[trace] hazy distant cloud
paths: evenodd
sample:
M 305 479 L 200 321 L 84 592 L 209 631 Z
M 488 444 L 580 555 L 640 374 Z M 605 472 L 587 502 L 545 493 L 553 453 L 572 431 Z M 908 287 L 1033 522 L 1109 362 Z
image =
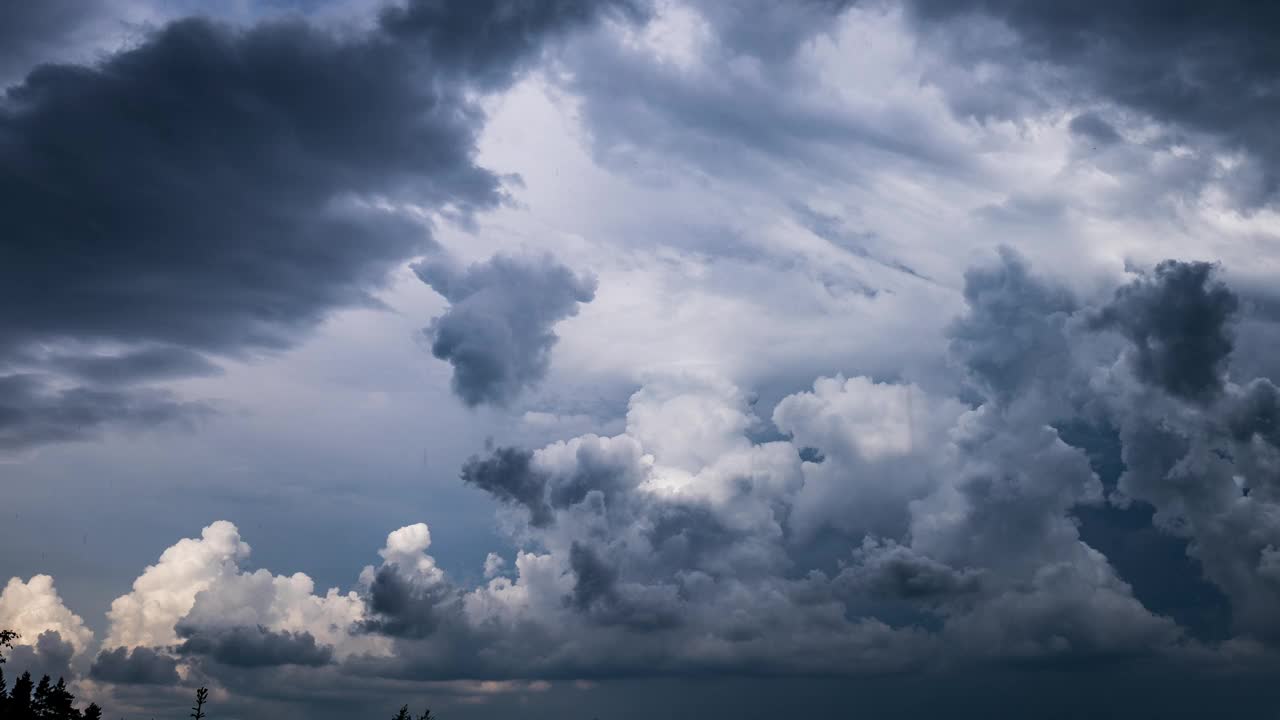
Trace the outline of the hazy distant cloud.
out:
M 592 275 L 580 275 L 549 257 L 500 256 L 461 269 L 447 259 L 425 261 L 414 266 L 417 276 L 450 301 L 450 307 L 428 327 L 433 356 L 449 362 L 455 368 L 452 383 L 455 393 L 470 407 L 483 403 L 506 405 L 519 393 L 540 381 L 548 372 L 551 351 L 558 339 L 552 328 L 557 322 L 577 314 L 579 305 L 595 299 L 596 281 Z
M 172 685 L 179 681 L 176 658 L 147 647 L 124 648 L 119 647 L 112 650 L 100 652 L 90 668 L 90 675 L 93 679 L 112 683 L 142 685 Z
M 971 28 L 966 38 L 972 58 L 1025 70 L 1029 63 L 1044 62 L 1062 68 L 1083 92 L 1150 115 L 1154 120 L 1219 139 L 1227 149 L 1246 151 L 1259 170 L 1258 179 L 1237 198 L 1246 206 L 1273 201 L 1280 190 L 1280 146 L 1269 129 L 1268 119 L 1280 112 L 1280 94 L 1275 93 L 1274 78 L 1280 70 L 1280 57 L 1270 32 L 1280 20 L 1280 7 L 1243 0 L 1214 3 L 1169 3 L 1152 0 L 1119 3 L 1097 0 L 1071 4 L 1070 8 L 1053 3 L 1027 3 L 1014 0 L 913 0 L 907 6 L 930 27 L 945 35 L 954 24 L 974 15 L 987 16 L 1013 30 L 1020 42 L 1015 48 L 995 37 L 990 49 L 973 40 Z

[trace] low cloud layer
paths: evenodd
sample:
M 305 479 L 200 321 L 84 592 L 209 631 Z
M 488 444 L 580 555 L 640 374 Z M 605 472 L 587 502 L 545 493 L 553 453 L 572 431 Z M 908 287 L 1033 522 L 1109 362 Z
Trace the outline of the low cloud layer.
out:
M 94 661 L 90 670 L 90 678 L 105 682 L 128 685 L 174 685 L 180 680 L 176 670 L 177 662 L 175 658 L 162 652 L 146 647 L 125 648 L 118 647 L 113 650 L 100 653 Z
M 942 397 L 909 384 L 827 377 L 777 403 L 770 420 L 782 439 L 752 440 L 764 423 L 743 391 L 711 375 L 685 374 L 652 380 L 632 396 L 624 433 L 609 438 L 589 434 L 530 450 L 500 447 L 465 464 L 461 479 L 494 497 L 517 552 L 509 575 L 501 556 L 489 555 L 481 585 L 462 585 L 438 568 L 425 523 L 395 530 L 350 593 L 316 594 L 310 578 L 239 569 L 250 551 L 233 525 L 219 522 L 167 550 L 112 607 L 106 645 L 90 676 L 116 684 L 172 683 L 174 663 L 187 663 L 212 679 L 238 668 L 331 668 L 353 677 L 427 681 L 597 678 L 697 673 L 847 674 L 953 669 L 974 661 L 1037 665 L 1142 657 L 1161 662 L 1266 663 L 1274 652 L 1280 537 L 1275 491 L 1277 391 L 1267 378 L 1237 384 L 1222 346 L 1234 316 L 1234 297 L 1209 266 L 1171 261 L 1134 276 L 1096 307 L 1041 277 L 1007 249 L 996 261 L 968 273 L 968 310 L 953 324 L 953 358 L 978 400 Z M 1226 595 L 1233 613 L 1229 641 L 1206 639 L 1153 610 L 1102 552 L 1085 542 L 1077 514 L 1087 508 L 1149 506 L 1158 531 L 1188 539 L 1186 561 Z M 1095 448 L 1068 443 L 1056 428 L 1070 422 L 1105 423 L 1118 437 L 1125 468 L 1115 485 L 1104 486 L 1093 463 Z M 25 627 L 74 627 L 65 611 L 43 613 L 54 620 Z M 45 590 L 37 578 L 33 586 L 11 581 L 5 597 Z M 1150 363 L 1190 372 L 1153 374 Z M 1170 379 L 1190 376 L 1198 392 Z M 1169 337 L 1167 327 L 1198 329 Z M 1158 349 L 1166 360 L 1142 359 Z
M 261 625 L 224 628 L 210 631 L 200 628 L 180 625 L 177 630 L 183 641 L 175 650 L 180 655 L 206 656 L 219 663 L 239 667 L 259 667 L 288 665 L 321 666 L 332 662 L 332 648 L 318 645 L 314 637 L 307 632 L 272 631 Z

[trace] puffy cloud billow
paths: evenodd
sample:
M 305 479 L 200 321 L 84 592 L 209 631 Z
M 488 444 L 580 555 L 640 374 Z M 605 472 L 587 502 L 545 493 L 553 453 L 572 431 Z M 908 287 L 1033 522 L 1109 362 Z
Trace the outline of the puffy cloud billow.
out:
M 947 667 L 975 658 L 1013 662 L 1053 662 L 1106 657 L 1181 657 L 1216 647 L 1148 606 L 1104 554 L 1087 543 L 1075 514 L 1083 508 L 1151 506 L 1158 529 L 1188 539 L 1186 560 L 1230 598 L 1236 638 L 1268 646 L 1275 640 L 1280 506 L 1275 492 L 1277 391 L 1267 378 L 1236 384 L 1228 363 L 1235 299 L 1210 266 L 1169 261 L 1136 276 L 1093 305 L 1044 280 L 1010 250 L 968 274 L 968 310 L 952 326 L 954 360 L 972 395 L 943 397 L 913 384 L 827 377 L 777 403 L 771 418 L 778 440 L 753 439 L 769 421 L 758 416 L 751 397 L 716 376 L 696 373 L 654 378 L 631 397 L 624 433 L 609 437 L 587 434 L 534 449 L 498 447 L 465 463 L 460 479 L 495 498 L 516 550 L 509 575 L 501 555 L 489 555 L 483 584 L 463 586 L 439 569 L 425 523 L 390 533 L 379 565 L 366 567 L 352 591 L 317 594 L 309 577 L 239 569 L 249 550 L 234 526 L 220 521 L 166 551 L 112 607 L 110 631 L 91 675 L 115 683 L 173 682 L 173 662 L 235 667 L 331 667 L 360 676 L 422 680 L 578 678 L 675 673 L 860 673 Z M 1125 468 L 1114 487 L 1103 486 L 1088 448 L 1069 444 L 1057 428 L 1071 422 L 1106 422 L 1118 434 Z
M 464 643 L 457 628 L 401 639 L 397 651 L 416 659 L 428 677 L 441 671 L 441 647 L 503 648 L 474 658 L 484 673 L 621 674 L 661 671 L 846 672 L 946 665 L 974 656 L 1018 662 L 1050 662 L 1107 657 L 1176 657 L 1213 644 L 1149 607 L 1106 556 L 1082 537 L 1080 512 L 1150 506 L 1159 531 L 1187 539 L 1187 572 L 1201 572 L 1231 600 L 1235 635 L 1266 644 L 1274 637 L 1276 499 L 1268 489 L 1275 468 L 1274 387 L 1266 378 L 1239 385 L 1230 375 L 1231 334 L 1238 302 L 1210 265 L 1170 261 L 1134 275 L 1108 298 L 1089 301 L 1038 275 L 1013 251 L 1003 250 L 996 262 L 967 274 L 967 310 L 951 327 L 953 361 L 968 392 L 949 398 L 907 383 L 828 377 L 776 404 L 771 421 L 786 439 L 755 441 L 762 424 L 746 394 L 716 377 L 691 375 L 654 379 L 631 398 L 625 433 L 611 437 L 586 435 L 533 450 L 501 446 L 466 463 L 461 478 L 499 501 L 517 551 L 514 577 L 499 575 L 478 588 L 444 590 L 435 576 L 415 600 L 438 624 L 451 616 L 466 628 Z M 1093 446 L 1069 444 L 1059 429 L 1072 422 L 1106 424 L 1118 436 L 1125 469 L 1111 488 L 1100 480 Z
M 504 405 L 547 375 L 551 351 L 558 338 L 551 328 L 557 322 L 577 314 L 579 305 L 593 300 L 597 284 L 593 276 L 579 274 L 549 257 L 519 257 L 500 255 L 485 262 L 463 268 L 446 258 L 420 262 L 413 267 L 419 278 L 447 299 L 451 306 L 426 329 L 434 356 L 453 365 L 452 389 L 469 407 L 485 403 Z

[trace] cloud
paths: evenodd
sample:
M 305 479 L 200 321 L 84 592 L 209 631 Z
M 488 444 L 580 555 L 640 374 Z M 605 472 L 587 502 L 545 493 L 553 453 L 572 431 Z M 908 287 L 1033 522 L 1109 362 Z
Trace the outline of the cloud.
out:
M 500 255 L 462 269 L 447 259 L 428 260 L 413 266 L 420 278 L 451 302 L 444 314 L 434 319 L 426 332 L 431 339 L 433 356 L 449 362 L 454 368 L 452 386 L 455 394 L 471 407 L 484 403 L 504 405 L 545 377 L 550 363 L 550 353 L 558 338 L 551 328 L 559 321 L 577 315 L 579 304 L 593 300 L 597 283 L 592 275 L 579 275 L 548 257 L 519 257 Z
M 937 487 L 936 477 L 945 469 L 933 466 L 932 449 L 947 441 L 947 432 L 965 409 L 961 403 L 932 397 L 913 384 L 876 383 L 864 377 L 816 379 L 811 391 L 790 394 L 777 404 L 771 417 L 776 428 L 790 436 L 805 461 L 804 449 L 811 449 L 823 457 L 820 463 L 809 461 L 802 463 L 803 484 L 796 492 L 789 521 L 792 531 L 809 538 L 825 529 L 846 533 L 854 545 L 865 535 L 900 537 L 907 529 L 909 502 L 923 498 Z
M 408 41 L 429 52 L 447 70 L 489 89 L 508 86 L 522 65 L 537 57 L 549 36 L 577 26 L 588 25 L 603 14 L 632 20 L 644 18 L 647 4 L 641 0 L 608 0 L 601 2 L 582 0 L 515 2 L 508 0 L 480 0 L 463 4 L 441 3 L 424 0 L 412 0 L 404 5 L 390 5 L 382 11 L 380 22 L 391 37 Z
M 1146 115 L 1179 131 L 1202 134 L 1220 143 L 1226 152 L 1242 151 L 1248 155 L 1256 179 L 1239 184 L 1237 198 L 1246 207 L 1273 201 L 1280 186 L 1280 149 L 1263 119 L 1275 115 L 1280 99 L 1270 88 L 1280 63 L 1267 29 L 1280 20 L 1275 8 L 1241 0 L 1207 6 L 1189 2 L 1173 8 L 1154 0 L 1116 4 L 1097 0 L 1074 5 L 1069 13 L 1051 4 L 1036 5 L 1006 0 L 955 2 L 948 0 L 915 0 L 908 4 L 916 18 L 942 35 L 954 33 L 959 51 L 953 62 L 983 62 L 992 68 L 1008 68 L 1024 73 L 1041 65 L 1053 66 L 1071 80 L 1065 89 L 1058 85 L 1062 96 L 1086 94 Z M 965 21 L 976 16 L 994 20 L 998 28 L 984 27 L 965 33 Z M 1015 33 L 1016 43 L 1009 43 L 999 31 L 1000 25 Z
M 963 175 L 972 163 L 944 141 L 919 107 L 859 101 L 852 83 L 834 83 L 813 68 L 818 38 L 833 41 L 841 35 L 843 21 L 853 14 L 861 32 L 882 33 L 894 21 L 878 8 L 859 8 L 857 2 L 813 0 L 778 4 L 754 1 L 727 5 L 715 2 L 659 3 L 653 20 L 645 26 L 616 33 L 589 33 L 571 45 L 564 84 L 582 99 L 582 114 L 597 161 L 635 176 L 672 183 L 674 167 L 733 183 L 747 176 L 757 183 L 784 179 L 789 171 L 801 171 L 828 179 L 858 177 L 864 170 L 856 160 L 903 162 L 918 170 Z
M 272 631 L 261 625 L 251 626 L 240 626 L 210 630 L 179 624 L 176 630 L 184 641 L 174 649 L 180 655 L 206 656 L 219 663 L 239 667 L 261 667 L 287 665 L 321 666 L 333 661 L 333 647 L 317 645 L 316 639 L 308 632 Z
M 364 587 L 368 616 L 360 625 L 366 631 L 396 637 L 422 638 L 432 635 L 443 625 L 455 620 L 458 609 L 456 592 L 427 551 L 431 544 L 430 530 L 424 522 L 401 528 L 389 534 L 384 548 L 378 551 L 385 561 L 377 569 L 368 565 L 361 574 L 361 583 Z
M 1226 362 L 1234 347 L 1229 327 L 1239 308 L 1238 298 L 1220 282 L 1212 280 L 1213 266 L 1207 263 L 1166 261 L 1157 265 L 1152 276 L 1139 278 L 1117 290 L 1113 302 L 1100 310 L 1094 322 L 1094 327 L 1118 330 L 1134 344 L 1131 362 L 1138 377 L 1175 395 L 1189 399 L 1203 399 L 1221 392 Z
M 59 643 L 69 643 L 76 654 L 85 652 L 93 640 L 94 633 L 86 627 L 82 619 L 66 607 L 54 586 L 53 577 L 41 574 L 33 576 L 26 582 L 16 577 L 10 578 L 0 593 L 0 628 L 12 630 L 23 636 L 18 642 L 39 647 L 38 637 L 47 632 L 53 632 Z
M 106 424 L 127 429 L 147 428 L 159 423 L 195 420 L 213 411 L 203 403 L 180 401 L 171 392 L 150 388 L 123 391 L 118 389 L 80 386 L 64 386 L 49 375 L 29 373 L 0 375 L 0 450 L 17 450 L 50 443 L 88 438 Z
M 1273 144 L 1249 117 L 1266 116 L 1273 84 L 1223 49 L 1236 5 L 1199 27 L 1169 28 L 1151 3 L 1085 3 L 1071 13 L 1014 3 L 656 2 L 645 26 L 586 2 L 422 2 L 400 4 L 333 32 L 297 20 L 234 27 L 201 20 L 160 26 L 91 65 L 43 67 L 0 101 L 0 209 L 13 220 L 0 281 L 0 442 L 14 450 L 188 418 L 202 410 L 169 383 L 297 345 L 337 309 L 397 302 L 401 290 L 445 307 L 425 332 L 462 405 L 510 407 L 538 390 L 536 413 L 464 413 L 467 426 L 432 434 L 428 475 L 460 468 L 459 488 L 432 495 L 421 522 L 396 529 L 360 576 L 329 591 L 293 568 L 256 568 L 236 526 L 221 521 L 166 550 L 112 606 L 90 679 L 121 701 L 207 682 L 228 717 L 288 713 L 347 717 L 394 696 L 460 698 L 457 716 L 576 711 L 664 688 L 619 713 L 682 716 L 683 691 L 716 694 L 745 716 L 781 713 L 751 701 L 778 687 L 823 717 L 850 708 L 802 692 L 828 682 L 850 697 L 871 686 L 907 705 L 999 684 L 1020 713 L 1061 689 L 1067 714 L 1114 688 L 1169 708 L 1186 675 L 1219 689 L 1245 686 L 1280 658 L 1280 392 L 1267 371 L 1266 314 L 1225 284 L 1267 269 L 1151 259 L 1202 253 L 1207 237 L 1254 249 L 1269 233 L 1270 212 L 1220 213 L 1219 189 L 1250 210 L 1266 195 Z M 358 317 L 326 338 L 359 332 L 362 362 L 342 362 L 343 399 L 317 392 L 305 404 L 355 408 L 329 417 L 282 406 L 333 368 L 304 351 L 265 376 L 252 368 L 187 387 L 231 389 L 278 413 L 254 421 L 281 470 L 291 444 L 270 442 L 270 417 L 288 415 L 287 438 L 314 447 L 335 424 L 386 418 L 395 363 Z M 57 612 L 15 652 L 29 662 L 89 666 L 92 636 L 76 654 L 72 620 Z M 32 481 L 121 454 L 108 446 L 45 454 L 18 473 Z M 1036 262 L 1007 249 L 963 273 L 971 246 L 1017 230 Z M 497 544 L 477 541 L 459 500 L 493 499 Z M 504 205 L 511 169 L 543 177 L 519 191 L 532 210 Z M 1207 117 L 1219 69 L 1238 118 Z M 447 253 L 434 244 L 446 222 L 479 246 Z M 385 295 L 387 278 L 421 255 L 416 282 Z M 215 453 L 255 464 L 239 435 Z M 1242 30 L 1243 49 L 1264 65 L 1270 48 Z M 511 255 L 504 242 L 533 238 L 540 255 Z M 371 513 L 389 502 L 373 485 L 358 492 Z M 565 387 L 550 370 L 567 359 L 579 386 Z M 895 714 L 871 694 L 854 699 L 871 714 Z M 298 565 L 330 575 L 344 557 Z M 578 130 L 600 166 L 574 151 Z M 201 476 L 220 473 L 177 448 Z M 482 137 L 489 111 L 505 122 Z
M 531 467 L 532 451 L 516 448 L 498 448 L 487 459 L 474 456 L 462 467 L 461 476 L 463 481 L 473 485 L 503 502 L 521 505 L 528 509 L 531 523 L 536 526 L 544 526 L 552 521 L 551 509 L 545 496 L 548 478 Z
M 41 357 L 42 361 L 81 380 L 99 384 L 123 385 L 147 380 L 218 375 L 222 369 L 200 354 L 178 347 L 166 347 L 162 346 L 135 350 L 117 354 L 93 354 Z
M 90 668 L 90 677 L 103 682 L 134 685 L 173 685 L 178 683 L 177 660 L 171 656 L 147 647 L 138 647 L 132 648 L 118 647 L 114 649 L 100 652 Z
M 31 644 L 17 644 L 10 650 L 6 659 L 6 666 L 16 675 L 23 672 L 29 672 L 33 677 L 68 678 L 74 677 L 71 662 L 76 651 L 72 644 L 63 639 L 58 631 L 46 630 L 38 635 Z
M 237 572 L 237 561 L 248 556 L 251 548 L 242 542 L 235 526 L 227 521 L 218 521 L 204 528 L 199 539 L 185 538 L 164 551 L 156 564 L 148 566 L 134 582 L 131 592 L 114 600 L 108 613 L 109 631 L 103 643 L 104 648 L 163 647 L 176 644 L 180 640 L 173 627 L 190 612 L 198 594 L 209 588 L 221 585 Z
M 398 265 L 433 247 L 429 217 L 463 218 L 498 205 L 505 196 L 500 177 L 475 163 L 477 137 L 485 119 L 472 90 L 498 90 L 535 58 L 543 38 L 592 20 L 606 3 L 413 3 L 386 11 L 372 29 L 338 34 L 297 21 L 272 21 L 241 28 L 196 18 L 172 22 L 91 66 L 55 64 L 36 67 L 0 101 L 0 163 L 10 170 L 0 180 L 0 209 L 7 219 L 0 293 L 0 378 L 45 386 L 16 398 L 3 419 L 11 447 L 82 438 L 113 418 L 106 410 L 87 420 L 74 392 L 64 399 L 53 379 L 16 374 L 51 357 L 84 392 L 111 392 L 117 406 L 146 405 L 152 412 L 125 414 L 125 422 L 152 424 L 189 409 L 173 401 L 158 408 L 156 399 L 118 386 L 210 372 L 209 356 L 240 357 L 291 346 L 336 308 L 377 306 L 374 294 Z M 543 327 L 508 350 L 530 356 L 504 359 L 510 377 L 463 370 L 467 397 L 493 399 L 539 376 L 552 335 Z M 456 357 L 458 337 L 476 339 L 468 320 L 484 320 L 483 298 L 441 322 L 441 351 Z M 520 266 L 531 281 L 557 282 L 550 266 L 495 263 L 490 271 Z M 570 312 L 562 302 L 545 307 L 547 325 Z M 574 280 L 572 298 L 590 299 L 588 284 Z M 44 16 L 24 9 L 18 18 Z
M 1072 133 L 1086 140 L 1098 145 L 1107 145 L 1121 141 L 1121 137 L 1114 127 L 1104 119 L 1095 113 L 1083 113 L 1072 118 L 1069 124 L 1069 128 Z
M 839 577 L 853 591 L 887 598 L 929 603 L 952 600 L 957 596 L 978 592 L 983 572 L 969 569 L 957 570 L 895 542 L 879 542 L 868 537 L 863 542 L 862 547 L 853 552 L 854 562 Z
M 39 3 L 19 3 L 6 11 L 6 21 L 0 31 L 0 45 L 4 50 L 0 55 L 0 90 L 37 62 L 49 60 L 60 51 L 64 51 L 69 39 L 84 25 L 100 13 L 101 8 L 74 0 L 52 0 Z
M 394 530 L 350 592 L 318 595 L 308 576 L 240 570 L 249 550 L 230 523 L 213 523 L 197 538 L 176 543 L 113 606 L 106 647 L 178 648 L 184 661 L 229 679 L 237 667 L 270 667 L 278 673 L 332 673 L 366 682 L 597 678 L 714 673 L 773 675 L 941 670 L 974 662 L 1039 666 L 1137 658 L 1161 661 L 1228 649 L 1153 611 L 1112 561 L 1087 541 L 1080 513 L 1142 504 L 1157 532 L 1176 534 L 1233 608 L 1233 642 L 1272 644 L 1279 520 L 1273 409 L 1278 392 L 1262 378 L 1242 387 L 1223 376 L 1217 401 L 1186 403 L 1176 384 L 1151 383 L 1128 358 L 1135 345 L 1127 336 L 1097 332 L 1096 319 L 1105 315 L 1116 328 L 1142 327 L 1154 303 L 1173 316 L 1199 317 L 1213 287 L 1191 282 L 1190 302 L 1154 302 L 1167 289 L 1144 276 L 1093 303 L 1036 274 L 1011 250 L 967 274 L 966 309 L 952 326 L 951 359 L 961 397 L 909 383 L 834 376 L 780 399 L 766 422 L 752 395 L 710 372 L 653 375 L 630 397 L 623 431 L 611 437 L 586 434 L 533 449 L 501 445 L 466 462 L 461 478 L 499 501 L 500 527 L 516 550 L 509 572 L 501 555 L 489 553 L 479 584 L 460 582 L 440 569 L 426 523 Z M 1068 428 L 1073 422 L 1114 428 L 1118 468 L 1101 477 L 1093 439 Z M 1117 525 L 1114 534 L 1146 529 L 1143 525 Z M 1153 277 L 1168 278 L 1173 264 L 1163 264 Z M 1210 336 L 1233 321 L 1228 313 Z
M 1024 395 L 1036 381 L 1067 371 L 1069 354 L 1064 324 L 1076 308 L 1076 302 L 1066 290 L 1032 276 L 1025 260 L 1010 248 L 1001 247 L 997 264 L 970 268 L 965 274 L 964 297 L 969 310 L 949 327 L 950 352 L 982 390 L 1003 403 Z
M 385 645 L 376 638 L 357 637 L 356 628 L 364 619 L 364 605 L 354 591 L 343 593 L 334 588 L 320 596 L 311 578 L 302 572 L 280 577 L 262 569 L 251 572 L 239 568 L 251 551 L 233 524 L 219 520 L 204 528 L 199 539 L 184 539 L 169 548 L 135 580 L 132 592 L 114 600 L 108 613 L 109 630 L 103 645 L 108 650 L 123 648 L 177 649 L 184 657 L 207 657 L 225 665 L 241 667 L 289 664 L 320 665 L 353 653 L 383 653 Z

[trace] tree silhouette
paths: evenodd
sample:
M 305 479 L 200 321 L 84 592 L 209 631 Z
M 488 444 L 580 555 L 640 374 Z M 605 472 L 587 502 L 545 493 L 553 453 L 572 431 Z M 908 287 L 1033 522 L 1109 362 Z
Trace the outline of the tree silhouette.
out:
M 53 717 L 50 705 L 52 687 L 50 679 L 48 675 L 44 675 L 36 686 L 32 695 L 31 708 L 32 715 L 39 720 L 49 720 Z
M 68 690 L 66 680 L 60 677 L 55 685 L 49 675 L 44 675 L 38 683 L 34 682 L 29 671 L 25 671 L 15 681 L 12 690 L 7 691 L 7 683 L 2 669 L 0 669 L 0 720 L 101 720 L 102 708 L 93 703 L 83 713 L 74 706 L 75 696 Z M 12 642 L 20 637 L 16 632 L 9 630 L 0 630 L 0 650 L 12 647 Z M 5 663 L 5 658 L 0 654 L 0 663 Z
M 392 720 L 413 720 L 408 708 L 408 704 L 402 706 L 398 712 L 393 718 Z
M 203 720 L 206 716 L 203 711 L 203 706 L 207 700 L 208 692 L 207 687 L 201 687 L 196 690 L 196 705 L 192 708 L 193 712 L 189 716 L 195 720 Z
M 8 709 L 12 718 L 33 718 L 31 696 L 34 684 L 29 672 L 25 672 L 16 680 L 8 700 Z
M 48 703 L 48 717 L 52 720 L 78 720 L 82 717 L 80 711 L 73 705 L 74 697 L 67 689 L 65 681 L 61 676 L 50 692 Z
M 0 718 L 9 718 L 9 699 L 7 693 L 7 685 L 3 671 L 0 667 Z M 0 650 L 12 647 L 12 642 L 19 637 L 17 632 L 10 630 L 4 629 L 0 631 Z M 5 660 L 2 652 L 0 652 L 0 665 L 4 664 Z
M 423 714 L 419 716 L 418 720 L 439 720 L 438 716 L 433 715 L 430 709 L 425 708 Z
M 0 649 L 12 647 L 12 642 L 21 636 L 13 630 L 4 629 L 0 631 Z M 4 663 L 5 659 L 2 653 L 0 653 L 0 664 Z

